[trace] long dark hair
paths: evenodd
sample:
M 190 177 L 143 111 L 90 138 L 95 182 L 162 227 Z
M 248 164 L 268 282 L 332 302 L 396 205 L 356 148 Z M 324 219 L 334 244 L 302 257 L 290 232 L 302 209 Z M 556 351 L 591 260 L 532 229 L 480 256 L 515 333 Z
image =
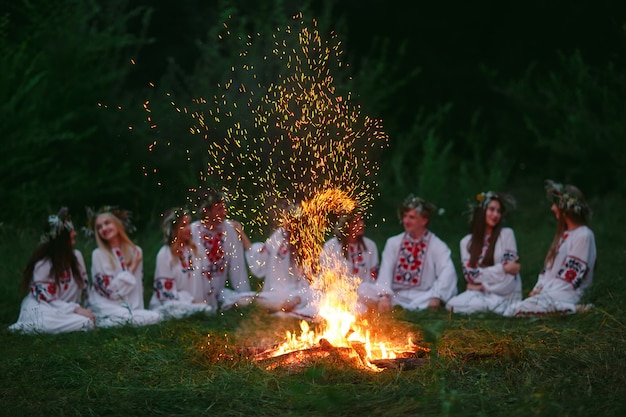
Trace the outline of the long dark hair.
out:
M 557 207 L 559 214 L 557 221 L 557 228 L 550 247 L 544 262 L 544 267 L 549 268 L 553 265 L 558 249 L 561 238 L 567 227 L 564 217 L 568 217 L 574 224 L 587 226 L 589 217 L 591 216 L 591 212 L 583 194 L 577 187 L 568 184 L 563 187 L 563 194 L 555 197 L 553 202 Z M 569 200 L 572 204 L 568 205 L 564 200 Z
M 495 245 L 499 237 L 502 227 L 502 220 L 506 210 L 506 206 L 501 195 L 495 194 L 491 199 L 484 204 L 479 204 L 474 208 L 471 225 L 471 238 L 468 244 L 468 251 L 470 255 L 469 263 L 471 267 L 484 267 L 494 265 L 494 257 Z M 478 260 L 481 254 L 485 237 L 486 223 L 486 213 L 488 204 L 492 201 L 498 201 L 500 205 L 501 215 L 501 219 L 498 223 L 492 230 L 488 247 L 484 257 L 478 266 Z
M 80 288 L 84 288 L 84 283 L 78 261 L 73 249 L 71 235 L 73 229 L 69 229 L 66 227 L 56 227 L 50 221 L 51 216 L 45 224 L 43 229 L 42 242 L 36 248 L 32 254 L 25 268 L 20 285 L 20 291 L 25 294 L 29 291 L 30 284 L 33 278 L 34 270 L 36 265 L 40 260 L 49 259 L 52 265 L 50 272 L 50 277 L 54 278 L 56 285 L 60 286 L 60 279 L 69 269 Z M 62 225 L 71 224 L 67 210 L 63 208 L 56 217 L 62 222 Z

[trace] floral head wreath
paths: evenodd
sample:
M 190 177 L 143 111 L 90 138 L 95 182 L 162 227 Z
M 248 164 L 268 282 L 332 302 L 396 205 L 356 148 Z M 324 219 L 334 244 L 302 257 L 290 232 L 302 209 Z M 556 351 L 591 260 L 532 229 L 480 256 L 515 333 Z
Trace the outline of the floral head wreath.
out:
M 579 215 L 586 217 L 590 216 L 591 211 L 588 205 L 584 200 L 568 191 L 567 186 L 560 183 L 557 183 L 551 180 L 546 180 L 545 183 L 546 192 L 547 196 L 560 210 L 574 212 Z
M 399 218 L 402 219 L 403 213 L 405 211 L 413 209 L 421 215 L 426 211 L 429 215 L 436 214 L 444 214 L 442 209 L 437 213 L 437 207 L 433 204 L 423 199 L 412 194 L 409 194 L 405 199 L 398 213 Z
M 49 215 L 47 221 L 47 230 L 40 237 L 40 243 L 47 243 L 55 239 L 64 231 L 70 231 L 74 230 L 74 227 L 69 216 L 68 210 L 66 207 L 62 207 L 57 215 Z
M 191 212 L 190 209 L 177 207 L 168 210 L 163 214 L 162 227 L 162 231 L 167 242 L 171 241 L 175 232 L 175 227 L 178 222 L 185 216 L 191 216 Z
M 209 188 L 210 189 L 199 190 L 196 195 L 196 205 L 199 209 L 208 208 L 217 203 L 226 201 L 227 197 L 226 193 L 222 191 Z
M 108 213 L 116 217 L 122 224 L 126 232 L 130 234 L 135 232 L 136 228 L 132 223 L 132 212 L 127 210 L 120 209 L 116 206 L 105 205 L 96 210 L 91 207 L 86 207 L 87 217 L 87 225 L 83 228 L 83 232 L 89 237 L 93 237 L 94 235 L 95 220 L 98 215 Z
M 511 196 L 507 194 L 492 191 L 482 192 L 476 195 L 474 201 L 469 201 L 468 206 L 468 211 L 470 223 L 472 220 L 474 211 L 478 208 L 485 210 L 491 201 L 498 200 L 502 205 L 501 209 L 503 213 L 504 212 L 515 208 L 516 204 L 515 199 Z
M 339 218 L 336 223 L 334 232 L 336 237 L 343 236 L 346 232 L 345 228 L 348 224 L 353 221 L 359 217 L 364 217 L 364 212 L 363 207 L 357 206 L 354 210 L 340 217 Z

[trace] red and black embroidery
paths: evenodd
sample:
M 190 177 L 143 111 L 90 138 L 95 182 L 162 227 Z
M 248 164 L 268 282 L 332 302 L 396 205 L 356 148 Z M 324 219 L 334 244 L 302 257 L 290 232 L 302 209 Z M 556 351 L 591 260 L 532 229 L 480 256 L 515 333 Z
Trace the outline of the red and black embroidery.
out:
M 97 293 L 104 297 L 108 298 L 112 295 L 112 291 L 109 289 L 113 276 L 101 274 L 99 273 L 94 276 L 94 280 L 93 285 Z
M 59 299 L 63 299 L 63 294 L 68 291 L 72 277 L 71 272 L 68 270 L 63 273 L 59 279 L 59 286 L 54 281 L 32 282 L 30 286 L 30 291 L 37 301 L 42 302 L 50 302 Z
M 154 280 L 154 289 L 158 299 L 161 301 L 172 300 L 178 299 L 176 284 L 174 279 L 170 278 L 159 278 Z
M 420 239 L 416 240 L 413 239 L 406 233 L 401 244 L 398 259 L 395 270 L 394 279 L 392 284 L 392 288 L 397 289 L 403 289 L 415 287 L 420 283 L 423 271 L 424 264 L 431 235 L 430 231 L 426 231 Z
M 114 248 L 113 251 L 121 265 L 123 271 L 127 271 L 128 269 L 128 265 L 126 265 L 123 254 L 120 248 Z
M 201 238 L 208 262 L 207 268 L 202 271 L 204 276 L 210 281 L 212 274 L 218 273 L 219 274 L 224 272 L 226 263 L 224 247 L 225 237 L 225 233 L 222 231 L 216 231 L 208 230 L 206 227 L 201 230 Z
M 572 256 L 567 256 L 562 266 L 557 273 L 557 278 L 561 279 L 570 283 L 576 288 L 580 286 L 586 274 L 587 270 L 587 263 L 580 259 Z
M 289 257 L 290 255 L 290 246 L 288 242 L 286 241 L 282 241 L 279 246 L 277 253 L 277 257 L 281 260 L 283 260 Z
M 352 271 L 351 270 L 352 275 L 361 276 L 361 273 L 367 274 L 367 264 L 363 255 L 363 248 L 361 244 L 357 243 L 350 243 L 348 246 L 348 254 Z

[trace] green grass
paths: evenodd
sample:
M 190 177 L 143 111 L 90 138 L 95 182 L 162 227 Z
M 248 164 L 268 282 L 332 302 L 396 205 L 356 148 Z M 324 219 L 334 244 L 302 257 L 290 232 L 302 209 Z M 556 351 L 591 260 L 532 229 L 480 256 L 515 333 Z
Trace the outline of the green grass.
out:
M 626 248 L 619 232 L 626 218 L 622 208 L 626 200 L 614 195 L 592 202 L 595 211 L 592 227 L 596 233 L 599 257 L 595 281 L 585 300 L 596 305 L 590 312 L 571 316 L 530 319 L 505 318 L 490 314 L 480 314 L 467 317 L 440 312 L 409 312 L 398 310 L 378 320 L 397 334 L 410 333 L 421 345 L 437 347 L 426 364 L 414 370 L 387 370 L 376 374 L 341 362 L 313 361 L 309 367 L 266 371 L 242 354 L 243 347 L 264 346 L 281 340 L 285 330 L 297 330 L 297 321 L 274 318 L 251 306 L 208 318 L 197 316 L 140 328 L 98 329 L 89 333 L 26 336 L 7 332 L 6 327 L 17 319 L 20 300 L 17 289 L 20 273 L 37 239 L 36 232 L 4 224 L 0 229 L 0 246 L 4 255 L 0 263 L 0 286 L 3 296 L 0 306 L 0 405 L 0 415 L 91 415 L 236 416 L 247 415 L 294 416 L 379 416 L 402 415 L 448 416 L 484 415 L 523 416 L 619 416 L 626 410 L 626 315 L 623 302 L 626 297 Z M 508 222 L 515 229 L 523 265 L 524 291 L 528 291 L 533 285 L 555 228 L 544 199 L 531 193 L 518 198 L 524 202 Z M 458 266 L 458 241 L 465 231 L 464 219 L 451 216 L 433 224 L 433 229 L 449 243 Z M 137 237 L 145 251 L 146 299 L 149 295 L 156 251 L 160 243 L 156 231 Z M 381 250 L 385 237 L 400 231 L 397 224 L 377 227 L 375 236 Z M 91 246 L 83 241 L 80 248 L 89 264 Z

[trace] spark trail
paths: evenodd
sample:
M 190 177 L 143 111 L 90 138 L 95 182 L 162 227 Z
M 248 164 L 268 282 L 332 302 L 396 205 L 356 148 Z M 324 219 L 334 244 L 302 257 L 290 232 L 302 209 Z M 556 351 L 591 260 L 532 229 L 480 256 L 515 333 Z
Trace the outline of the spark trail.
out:
M 358 202 L 362 206 L 367 207 L 376 195 L 377 153 L 387 146 L 388 137 L 380 121 L 361 114 L 359 107 L 352 104 L 350 92 L 338 93 L 332 73 L 348 68 L 341 60 L 341 43 L 333 32 L 327 40 L 320 33 L 314 20 L 311 27 L 299 16 L 294 21 L 295 26 L 276 30 L 271 36 L 271 52 L 263 57 L 272 65 L 246 61 L 259 54 L 252 49 L 269 46 L 262 36 L 248 36 L 245 50 L 241 52 L 238 64 L 231 67 L 231 77 L 219 89 L 210 102 L 201 98 L 195 100 L 197 110 L 190 113 L 194 121 L 190 130 L 193 134 L 203 136 L 208 145 L 206 171 L 201 173 L 202 180 L 223 185 L 233 196 L 237 209 L 236 214 L 254 226 L 265 226 L 268 204 L 278 198 L 294 203 L 315 201 L 315 196 L 327 190 L 341 190 L 341 195 Z M 261 70 L 268 68 L 275 70 L 273 79 Z M 225 37 L 231 32 L 225 24 Z

